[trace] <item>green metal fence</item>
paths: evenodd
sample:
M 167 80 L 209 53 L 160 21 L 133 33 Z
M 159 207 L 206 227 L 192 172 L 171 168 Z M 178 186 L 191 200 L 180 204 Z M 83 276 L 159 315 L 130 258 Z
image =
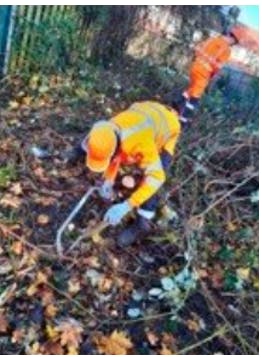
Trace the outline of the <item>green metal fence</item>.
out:
M 0 6 L 0 10 L 2 9 L 2 17 L 0 12 L 0 21 L 1 25 L 0 36 L 0 46 L 2 42 L 2 65 L 0 64 L 0 72 L 7 72 L 11 73 L 33 71 L 49 72 L 56 71 L 63 71 L 69 65 L 74 64 L 77 60 L 86 58 L 88 53 L 88 46 L 90 33 L 87 27 L 83 32 L 83 16 L 81 16 L 80 6 L 54 5 L 21 5 L 19 6 Z M 12 34 L 10 34 L 11 12 L 11 7 L 13 11 L 13 25 Z M 10 41 L 10 51 L 7 53 L 6 43 L 9 37 Z M 5 12 L 5 26 L 3 23 L 4 14 Z
M 6 70 L 8 60 L 10 51 L 10 43 L 11 35 L 10 31 L 12 27 L 12 6 L 8 5 L 9 6 L 0 6 L 0 74 L 5 72 Z

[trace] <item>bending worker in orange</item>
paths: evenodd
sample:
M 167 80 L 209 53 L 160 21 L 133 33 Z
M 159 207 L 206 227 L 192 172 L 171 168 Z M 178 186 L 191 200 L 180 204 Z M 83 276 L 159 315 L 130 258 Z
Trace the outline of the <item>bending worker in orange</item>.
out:
M 210 81 L 230 58 L 231 54 L 231 46 L 235 45 L 238 41 L 237 32 L 236 34 L 233 29 L 226 35 L 220 35 L 220 36 L 208 39 L 198 45 L 195 50 L 195 57 L 190 69 L 189 80 L 189 87 L 183 92 L 182 108 L 180 108 L 181 121 L 186 122 L 191 118 L 195 110 L 198 106 L 200 99 L 204 93 Z
M 125 110 L 108 121 L 101 120 L 94 124 L 82 146 L 86 153 L 86 165 L 92 172 L 103 173 L 104 181 L 100 193 L 103 198 L 112 199 L 114 183 L 119 170 L 122 165 L 136 165 L 143 170 L 144 175 L 139 187 L 133 192 L 129 198 L 122 202 L 113 204 L 105 214 L 104 220 L 114 226 L 120 223 L 125 216 L 134 209 L 137 213 L 135 222 L 118 237 L 118 244 L 125 247 L 150 230 L 150 221 L 154 216 L 159 200 L 156 194 L 165 181 L 168 169 L 171 163 L 177 141 L 181 131 L 178 113 L 172 109 L 157 102 L 147 101 L 135 103 Z

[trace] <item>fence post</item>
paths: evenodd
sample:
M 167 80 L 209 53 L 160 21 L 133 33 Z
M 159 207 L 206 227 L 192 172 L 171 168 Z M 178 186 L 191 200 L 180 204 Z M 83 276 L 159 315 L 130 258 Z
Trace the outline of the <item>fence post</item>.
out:
M 0 76 L 6 75 L 7 73 L 9 59 L 10 57 L 11 41 L 13 29 L 14 21 L 16 6 L 6 5 L 8 6 L 0 6 Z

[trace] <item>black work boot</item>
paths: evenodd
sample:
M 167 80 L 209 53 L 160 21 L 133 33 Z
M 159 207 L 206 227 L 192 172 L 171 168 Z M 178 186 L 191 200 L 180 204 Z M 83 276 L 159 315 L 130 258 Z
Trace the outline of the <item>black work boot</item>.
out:
M 134 222 L 127 228 L 123 230 L 120 234 L 117 239 L 117 242 L 118 246 L 123 247 L 127 247 L 132 244 L 137 240 L 144 237 L 150 233 L 152 229 L 152 224 L 150 220 L 138 215 Z

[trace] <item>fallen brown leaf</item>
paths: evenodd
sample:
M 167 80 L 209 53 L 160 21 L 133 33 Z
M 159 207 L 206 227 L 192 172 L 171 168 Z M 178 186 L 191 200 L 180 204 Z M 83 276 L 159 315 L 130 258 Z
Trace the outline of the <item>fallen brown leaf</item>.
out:
M 96 256 L 90 256 L 88 257 L 87 257 L 83 259 L 83 263 L 88 265 L 93 268 L 99 268 L 101 265 L 99 261 L 99 258 Z
M 20 104 L 20 103 L 15 100 L 11 100 L 10 102 L 9 100 L 9 109 L 13 110 L 19 108 Z
M 244 267 L 242 268 L 238 268 L 236 271 L 237 274 L 239 278 L 240 278 L 247 281 L 249 279 L 250 273 L 250 268 L 246 267 L 248 268 L 244 268 Z
M 4 333 L 7 332 L 8 328 L 8 322 L 4 314 L 2 314 L 4 313 L 0 311 L 0 333 Z
M 107 277 L 103 277 L 99 282 L 98 284 L 98 288 L 99 292 L 104 293 L 108 292 L 112 287 L 113 283 L 113 280 Z
M 0 201 L 0 205 L 2 205 L 4 207 L 19 208 L 22 203 L 22 199 L 10 193 L 5 193 L 7 194 L 4 194 Z
M 15 182 L 17 183 L 13 183 L 9 189 L 9 191 L 10 191 L 16 195 L 21 195 L 23 192 L 22 187 L 20 182 Z
M 154 333 L 150 331 L 149 331 L 145 333 L 147 334 L 146 335 L 148 340 L 150 344 L 150 345 L 155 346 L 156 346 L 159 340 L 159 337 Z
M 125 332 L 115 330 L 108 336 L 104 336 L 104 335 L 99 337 L 94 340 L 95 343 L 99 352 L 108 355 L 126 355 L 133 346 L 133 344 Z
M 199 268 L 198 270 L 197 268 L 197 273 L 200 279 L 201 278 L 207 278 L 208 277 L 208 273 L 206 269 L 203 269 Z
M 36 197 L 34 200 L 35 203 L 40 204 L 44 206 L 48 206 L 52 205 L 56 203 L 56 199 L 53 197 L 49 197 L 43 196 L 45 197 Z
M 30 344 L 26 344 L 26 346 L 25 350 L 26 354 L 35 355 L 40 353 L 40 343 L 37 341 L 33 342 L 30 346 Z
M 45 183 L 49 182 L 50 179 L 47 177 L 46 177 L 44 169 L 40 166 L 36 167 L 33 171 L 34 173 L 40 180 L 41 181 Z
M 11 342 L 14 343 L 20 343 L 18 344 L 22 343 L 23 340 L 25 336 L 25 331 L 22 327 L 21 329 L 15 329 L 12 333 Z
M 234 223 L 231 221 L 228 222 L 226 227 L 227 231 L 231 232 L 235 232 L 238 228 L 238 226 Z
M 14 242 L 11 246 L 11 248 L 12 252 L 16 254 L 17 255 L 21 255 L 23 252 L 23 243 L 21 241 L 18 241 Z
M 7 274 L 12 271 L 12 268 L 13 270 L 12 264 L 11 264 L 9 259 L 5 257 L 1 257 L 0 260 L 0 275 L 4 275 Z
M 55 317 L 56 316 L 58 311 L 58 307 L 53 304 L 50 304 L 46 306 L 45 311 L 45 316 L 51 318 Z
M 59 336 L 59 334 L 55 326 L 53 326 L 49 324 L 47 324 L 45 330 L 46 334 L 48 338 L 54 341 L 54 340 L 57 341 L 57 339 Z
M 36 294 L 38 290 L 38 286 L 34 283 L 32 284 L 27 288 L 26 293 L 29 297 L 30 297 Z
M 202 229 L 204 225 L 204 217 L 200 215 L 196 215 L 194 216 L 193 216 L 188 220 L 187 225 L 191 232 L 192 231 L 198 231 Z
M 79 355 L 79 351 L 77 347 L 76 349 L 74 346 L 69 346 L 67 349 L 67 355 Z
M 60 334 L 60 341 L 62 346 L 66 346 L 69 348 L 71 347 L 78 348 L 82 340 L 83 327 L 82 326 L 77 320 L 70 318 L 68 319 L 63 321 L 56 327 L 56 331 Z
M 161 350 L 159 352 L 160 355 L 175 355 L 175 353 L 173 352 L 168 348 L 167 347 L 163 342 L 161 345 Z
M 37 271 L 36 278 L 36 284 L 44 284 L 48 282 L 48 274 L 45 272 L 39 271 L 38 273 Z
M 27 288 L 26 292 L 28 296 L 32 296 L 36 294 L 39 290 L 39 285 L 44 284 L 46 284 L 48 281 L 48 277 L 46 273 L 41 271 L 40 271 L 38 272 L 37 273 L 35 279 L 31 285 Z
M 37 223 L 41 225 L 45 225 L 49 223 L 50 219 L 48 215 L 42 214 L 40 214 L 37 218 Z
M 188 319 L 186 322 L 186 324 L 189 330 L 195 332 L 199 332 L 201 328 L 200 327 L 199 323 L 196 321 L 192 319 Z
M 28 106 L 30 106 L 31 103 L 33 98 L 29 96 L 26 96 L 22 98 L 22 104 Z
M 42 305 L 45 306 L 46 306 L 54 302 L 54 293 L 49 287 L 45 286 L 43 286 L 41 290 L 41 296 L 40 294 Z
M 41 353 L 45 355 L 64 355 L 64 350 L 60 343 L 58 342 L 50 341 L 48 341 L 44 343 L 40 348 Z
M 80 280 L 76 277 L 72 277 L 74 278 L 69 279 L 68 284 L 68 290 L 70 294 L 74 295 L 78 293 L 80 291 L 81 287 Z

